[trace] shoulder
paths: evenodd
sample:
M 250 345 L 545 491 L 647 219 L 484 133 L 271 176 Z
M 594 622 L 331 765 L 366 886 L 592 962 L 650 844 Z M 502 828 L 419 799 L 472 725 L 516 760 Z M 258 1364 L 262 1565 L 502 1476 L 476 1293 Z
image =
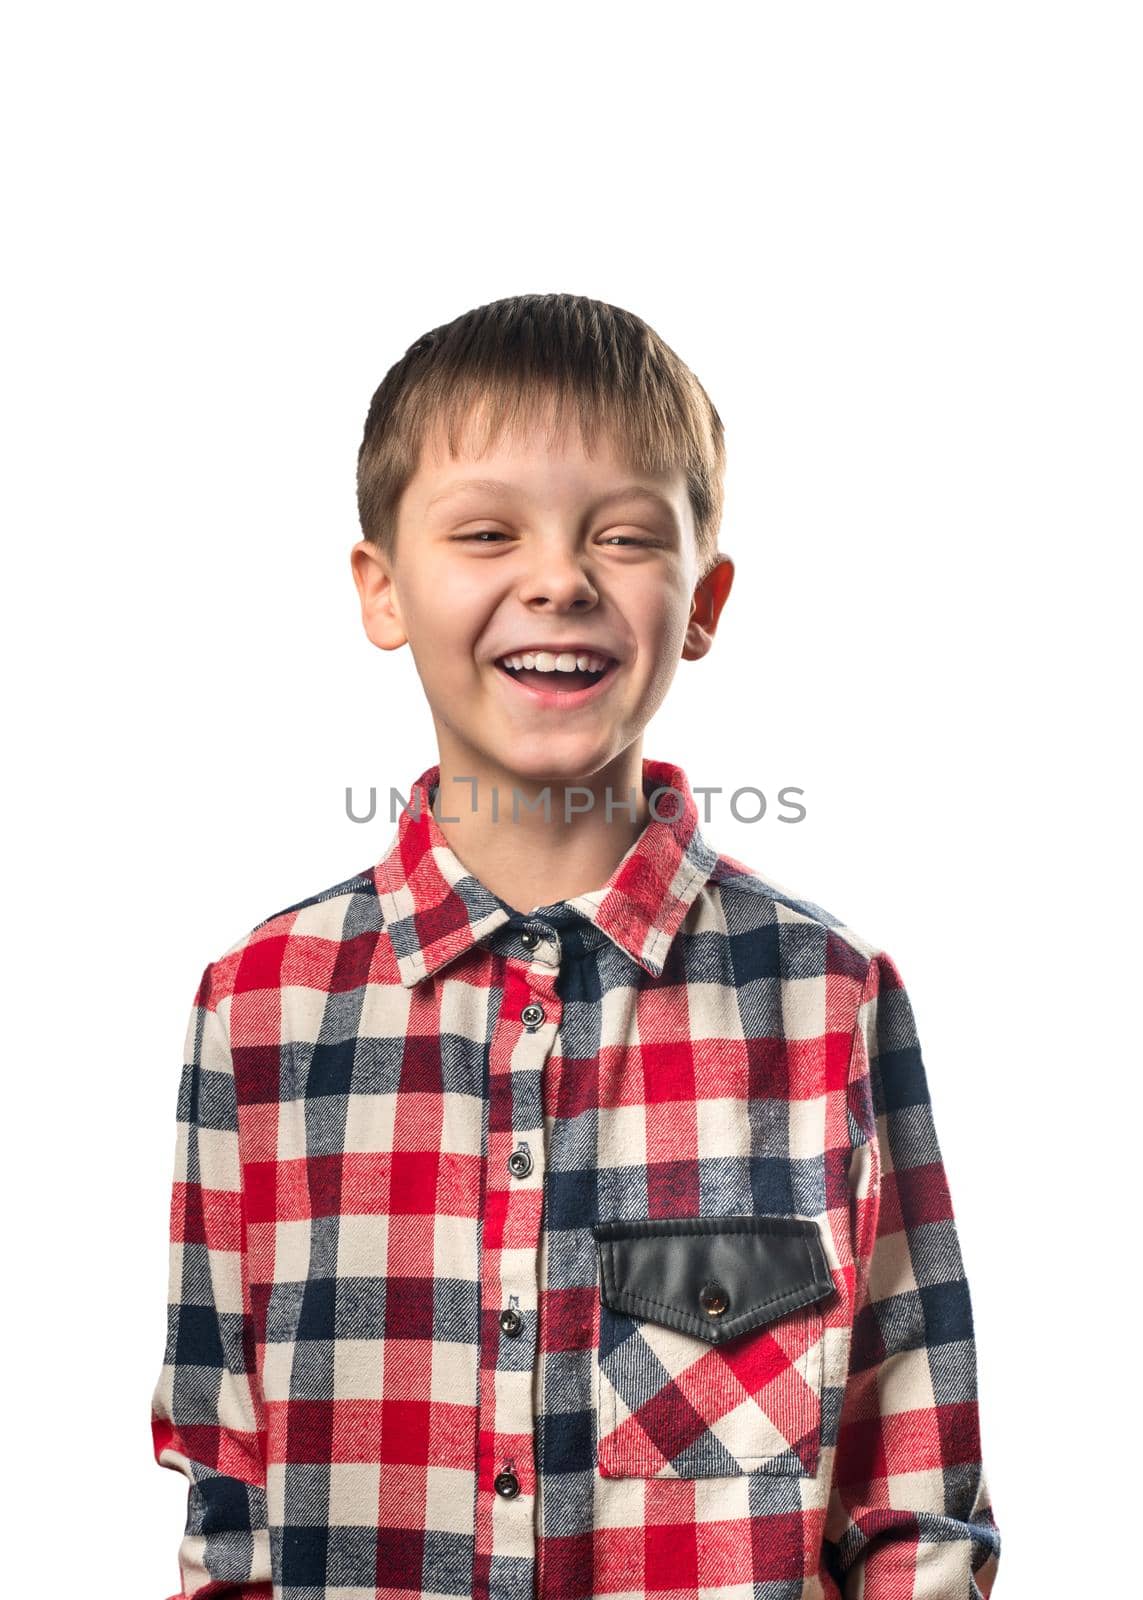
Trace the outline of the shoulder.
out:
M 356 966 L 355 955 L 368 963 L 370 949 L 381 924 L 373 869 L 368 867 L 269 914 L 236 939 L 209 964 L 203 982 L 209 989 L 209 1004 L 214 1008 L 243 992 L 286 987 L 291 984 L 328 988 L 333 984 L 335 967 L 339 981 L 345 979 L 347 966 Z
M 818 973 L 839 974 L 863 983 L 874 962 L 884 954 L 880 945 L 852 926 L 846 920 L 789 885 L 762 874 L 730 856 L 720 853 L 708 882 L 708 891 L 717 894 L 727 937 L 766 940 L 781 950 L 783 968 L 788 971 L 797 966 L 799 951 L 804 963 L 803 976 L 815 975 L 815 951 Z

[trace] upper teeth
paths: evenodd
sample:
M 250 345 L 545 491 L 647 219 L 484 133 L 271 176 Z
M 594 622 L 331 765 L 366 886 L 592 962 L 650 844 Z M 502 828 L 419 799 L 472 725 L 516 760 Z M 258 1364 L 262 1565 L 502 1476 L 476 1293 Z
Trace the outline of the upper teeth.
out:
M 537 653 L 527 652 L 516 655 L 509 655 L 499 658 L 501 663 L 512 668 L 524 668 L 547 672 L 555 671 L 572 672 L 576 670 L 601 671 L 607 666 L 609 658 L 583 653 L 562 652 L 558 654 L 542 651 Z

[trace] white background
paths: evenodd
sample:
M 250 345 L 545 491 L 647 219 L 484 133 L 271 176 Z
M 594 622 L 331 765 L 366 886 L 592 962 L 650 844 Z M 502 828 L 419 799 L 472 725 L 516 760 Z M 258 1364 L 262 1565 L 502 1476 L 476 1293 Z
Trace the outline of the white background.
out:
M 7 1454 L 27 1497 L 10 1511 L 4 1563 L 10 1594 L 163 1595 L 174 1589 L 186 1482 L 152 1461 L 148 1401 L 162 1361 L 175 1101 L 185 1022 L 202 968 L 263 917 L 376 861 L 393 829 L 346 819 L 345 785 L 404 788 L 436 757 L 410 654 L 381 654 L 364 639 L 350 574 L 356 452 L 371 391 L 415 336 L 475 305 L 516 292 L 576 291 L 638 311 L 696 371 L 724 418 L 730 460 L 721 543 L 738 570 L 713 653 L 681 668 L 644 752 L 681 761 L 695 783 L 760 786 L 775 815 L 739 824 L 717 800 L 706 833 L 722 849 L 828 908 L 893 955 L 915 1007 L 976 1313 L 985 1463 L 1005 1546 L 997 1592 L 1015 1597 L 1094 1593 L 1133 1562 L 1127 1520 L 1135 1512 L 1138 1069 L 1135 632 L 1140 521 L 1140 33 L 1134 6 L 962 3 L 952 6 L 378 6 L 41 4 L 7 25 L 1 101 L 5 126 L 5 643 L 8 653 L 6 975 Z M 805 788 L 805 823 L 775 821 L 782 784 Z

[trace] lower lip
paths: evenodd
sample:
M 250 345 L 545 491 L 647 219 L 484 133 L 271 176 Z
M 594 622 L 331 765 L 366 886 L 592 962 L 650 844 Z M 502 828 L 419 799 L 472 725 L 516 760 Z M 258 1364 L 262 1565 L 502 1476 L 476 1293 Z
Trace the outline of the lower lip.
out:
M 598 698 L 607 690 L 617 673 L 618 663 L 613 663 L 595 683 L 580 689 L 560 691 L 548 691 L 523 683 L 497 664 L 494 664 L 494 671 L 519 693 L 526 696 L 535 706 L 566 710 L 578 708 Z

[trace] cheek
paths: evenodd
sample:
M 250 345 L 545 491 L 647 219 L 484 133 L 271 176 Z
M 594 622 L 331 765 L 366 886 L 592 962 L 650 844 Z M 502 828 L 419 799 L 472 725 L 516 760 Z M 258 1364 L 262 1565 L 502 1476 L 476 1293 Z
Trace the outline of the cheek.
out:
M 657 657 L 648 679 L 645 703 L 655 709 L 663 702 L 673 682 L 679 663 L 680 655 L 668 649 L 664 649 Z
M 446 669 L 467 655 L 470 660 L 486 614 L 478 587 L 469 576 L 446 569 L 426 571 L 415 589 L 404 597 L 403 612 L 410 637 L 418 642 L 422 655 L 432 663 L 433 655 L 439 655 L 441 668 Z
M 665 590 L 660 583 L 632 596 L 626 611 L 627 619 L 638 640 L 640 649 L 656 658 L 674 653 L 676 645 L 681 650 L 689 616 L 689 596 L 681 591 L 677 593 L 672 589 Z

